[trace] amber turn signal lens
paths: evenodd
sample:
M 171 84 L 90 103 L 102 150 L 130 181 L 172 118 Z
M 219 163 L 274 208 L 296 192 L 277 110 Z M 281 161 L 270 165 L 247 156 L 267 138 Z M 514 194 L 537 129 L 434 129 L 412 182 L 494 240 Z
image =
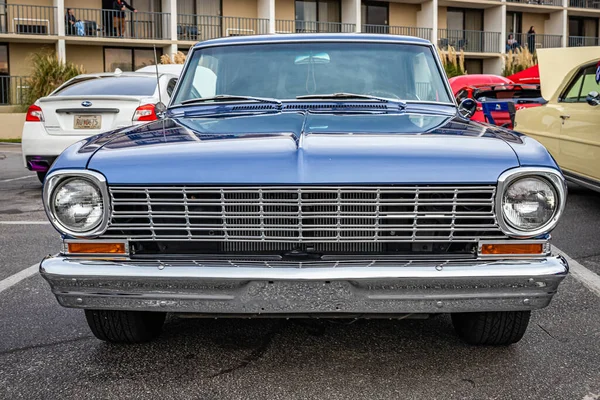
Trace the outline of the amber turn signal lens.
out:
M 543 254 L 543 243 L 533 243 L 527 244 L 511 243 L 509 244 L 483 244 L 481 248 L 481 254 L 486 255 L 514 254 Z
M 68 243 L 68 250 L 70 254 L 75 254 L 79 253 L 84 254 L 125 254 L 125 243 L 98 243 L 90 242 L 88 243 Z

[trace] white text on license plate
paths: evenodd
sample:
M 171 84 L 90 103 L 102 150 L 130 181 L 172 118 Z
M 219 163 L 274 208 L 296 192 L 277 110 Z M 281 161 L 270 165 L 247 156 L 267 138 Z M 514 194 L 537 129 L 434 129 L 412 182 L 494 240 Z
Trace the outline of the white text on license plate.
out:
M 101 129 L 101 115 L 74 115 L 74 129 Z

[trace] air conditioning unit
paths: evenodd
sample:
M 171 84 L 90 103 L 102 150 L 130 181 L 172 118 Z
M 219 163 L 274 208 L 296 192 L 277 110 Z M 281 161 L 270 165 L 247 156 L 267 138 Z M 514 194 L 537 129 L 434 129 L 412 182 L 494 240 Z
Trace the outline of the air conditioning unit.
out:
M 256 32 L 252 29 L 229 28 L 228 28 L 227 27 L 226 32 L 227 36 L 241 36 L 252 35 Z

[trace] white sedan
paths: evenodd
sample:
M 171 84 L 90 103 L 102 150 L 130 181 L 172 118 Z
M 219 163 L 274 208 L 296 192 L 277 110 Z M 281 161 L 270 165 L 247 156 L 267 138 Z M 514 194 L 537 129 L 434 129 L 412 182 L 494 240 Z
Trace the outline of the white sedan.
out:
M 22 136 L 22 152 L 26 168 L 36 172 L 41 181 L 56 158 L 71 144 L 96 134 L 158 119 L 154 107 L 159 103 L 168 104 L 179 75 L 169 72 L 159 72 L 158 82 L 156 72 L 123 72 L 79 75 L 65 83 L 49 95 L 36 101 L 28 110 Z

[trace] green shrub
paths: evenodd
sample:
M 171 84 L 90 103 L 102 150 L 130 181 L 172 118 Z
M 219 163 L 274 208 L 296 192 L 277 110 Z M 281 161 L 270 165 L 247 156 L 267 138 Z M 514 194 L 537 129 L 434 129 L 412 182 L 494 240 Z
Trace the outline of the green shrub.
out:
M 511 50 L 505 54 L 504 53 L 503 59 L 504 65 L 502 75 L 506 77 L 514 74 L 531 67 L 537 64 L 537 57 L 533 54 L 525 46 L 521 49 Z
M 82 66 L 78 66 L 68 62 L 64 63 L 58 60 L 57 56 L 53 53 L 45 52 L 35 53 L 31 56 L 32 67 L 32 73 L 27 80 L 28 89 L 24 90 L 22 108 L 25 110 L 39 98 L 47 96 L 58 87 L 70 79 L 85 72 Z

